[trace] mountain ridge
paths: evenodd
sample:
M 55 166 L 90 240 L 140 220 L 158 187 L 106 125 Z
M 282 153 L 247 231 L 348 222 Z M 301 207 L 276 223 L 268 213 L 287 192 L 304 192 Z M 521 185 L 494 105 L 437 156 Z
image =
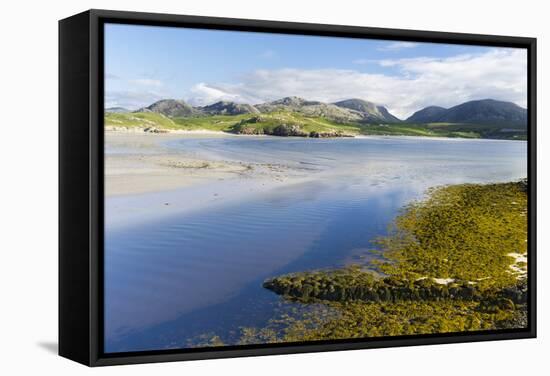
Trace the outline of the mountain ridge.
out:
M 487 99 L 468 101 L 449 108 L 437 106 L 428 106 L 417 111 L 403 121 L 394 115 L 385 107 L 363 99 L 351 98 L 331 103 L 309 100 L 295 96 L 289 96 L 272 101 L 261 103 L 255 105 L 230 101 L 220 101 L 204 106 L 193 106 L 182 100 L 170 99 L 163 99 L 132 112 L 155 112 L 170 117 L 190 117 L 216 115 L 226 115 L 259 114 L 285 111 L 299 113 L 304 116 L 325 118 L 338 123 L 381 124 L 420 124 L 443 123 L 507 125 L 526 127 L 527 123 L 527 110 L 511 102 Z M 109 108 L 105 112 L 123 112 L 123 108 Z
M 198 107 L 200 110 L 208 114 L 219 115 L 235 115 L 251 113 L 261 113 L 258 109 L 252 105 L 248 104 L 242 104 L 230 101 L 219 101 L 212 104 L 200 107 Z
M 361 99 L 356 98 L 352 98 L 332 103 L 335 104 L 334 105 L 356 111 L 362 114 L 363 118 L 365 122 L 371 122 L 378 123 L 376 122 L 398 123 L 402 121 L 402 120 L 393 115 L 388 111 L 386 107 Z
M 154 112 L 162 114 L 166 116 L 173 117 L 180 117 L 191 116 L 200 114 L 199 110 L 182 100 L 170 99 L 164 99 L 157 101 L 147 107 L 143 107 L 133 112 Z
M 281 111 L 297 112 L 306 116 L 323 117 L 341 123 L 357 122 L 362 123 L 398 123 L 402 120 L 391 114 L 387 108 L 364 100 L 355 98 L 333 103 L 327 103 L 309 100 L 295 96 L 290 96 L 254 105 L 229 101 L 220 101 L 204 106 L 193 106 L 182 100 L 170 99 L 159 100 L 148 106 L 140 108 L 134 112 L 155 112 L 170 117 L 183 117 L 207 115 L 231 115 L 267 113 Z
M 436 106 L 428 106 L 416 112 L 404 121 L 408 123 L 435 123 L 439 122 L 454 123 L 479 124 L 508 125 L 527 126 L 527 109 L 521 107 L 512 102 L 502 101 L 492 99 L 470 100 L 447 109 Z
M 104 110 L 107 113 L 124 113 L 131 112 L 131 111 L 125 108 L 120 106 L 115 106 L 117 107 L 109 107 Z
M 443 107 L 437 106 L 428 106 L 422 109 L 415 112 L 404 121 L 411 123 L 427 123 L 434 122 L 434 119 L 437 119 L 443 115 L 448 109 Z

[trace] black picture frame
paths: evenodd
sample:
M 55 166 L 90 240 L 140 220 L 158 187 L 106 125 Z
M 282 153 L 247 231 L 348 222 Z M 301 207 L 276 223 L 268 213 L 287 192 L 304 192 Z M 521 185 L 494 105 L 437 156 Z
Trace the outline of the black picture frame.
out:
M 536 38 L 469 34 L 285 22 L 98 10 L 90 10 L 59 21 L 59 355 L 89 366 L 98 366 L 137 363 L 313 352 L 466 342 L 529 338 L 536 338 Z M 103 259 L 103 28 L 104 23 L 116 23 L 293 34 L 441 43 L 524 48 L 528 51 L 528 316 L 528 328 L 524 329 L 373 338 L 356 340 L 340 340 L 300 343 L 271 344 L 192 349 L 105 354 L 102 348 L 103 322 L 102 269 Z

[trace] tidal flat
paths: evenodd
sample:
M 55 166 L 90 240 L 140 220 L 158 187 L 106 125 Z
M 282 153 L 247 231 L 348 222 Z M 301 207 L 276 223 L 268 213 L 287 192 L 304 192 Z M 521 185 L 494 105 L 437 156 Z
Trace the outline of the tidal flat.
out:
M 290 300 L 332 308 L 331 314 L 314 316 L 311 312 L 301 316 L 275 318 L 264 329 L 249 328 L 242 333 L 247 343 L 260 342 L 262 333 L 276 322 L 280 329 L 271 331 L 270 342 L 280 342 L 353 338 L 415 334 L 433 334 L 451 332 L 527 328 L 527 263 L 510 254 L 509 250 L 515 250 L 527 261 L 527 180 L 512 183 L 451 185 L 430 190 L 427 199 L 408 204 L 395 220 L 389 234 L 376 240 L 383 258 L 368 263 L 351 265 L 333 270 L 293 273 L 268 279 L 263 283 L 264 287 Z
M 406 206 L 428 197 L 429 188 L 452 185 L 514 182 L 526 178 L 526 142 L 518 141 L 401 137 L 369 137 L 326 139 L 206 134 L 138 134 L 107 132 L 105 151 L 106 221 L 105 244 L 105 348 L 112 352 L 265 342 L 281 338 L 291 327 L 272 324 L 279 317 L 289 317 L 297 323 L 292 329 L 295 336 L 314 339 L 319 333 L 295 331 L 300 326 L 328 322 L 341 303 L 306 302 L 285 297 L 263 287 L 266 280 L 292 273 L 338 270 L 358 264 L 382 261 L 385 248 L 379 241 L 390 234 L 388 229 Z M 436 307 L 425 302 L 424 311 L 445 315 L 453 304 L 475 304 L 468 302 L 447 302 Z M 345 303 L 363 312 L 365 318 L 382 319 L 376 312 L 357 301 Z M 384 302 L 398 315 L 406 302 Z M 432 276 L 441 281 L 456 277 L 452 273 L 441 273 Z M 512 249 L 508 253 L 524 255 L 520 250 Z M 458 324 L 448 330 L 461 330 Z

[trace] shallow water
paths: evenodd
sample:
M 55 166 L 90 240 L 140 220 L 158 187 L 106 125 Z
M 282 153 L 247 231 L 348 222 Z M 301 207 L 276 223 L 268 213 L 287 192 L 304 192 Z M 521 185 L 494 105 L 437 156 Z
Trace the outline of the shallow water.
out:
M 372 240 L 383 235 L 400 208 L 412 199 L 420 198 L 427 188 L 443 184 L 508 181 L 526 177 L 526 143 L 517 141 L 471 140 L 382 137 L 320 140 L 266 137 L 196 137 L 167 141 L 163 146 L 172 152 L 182 152 L 206 158 L 288 166 L 288 175 L 302 178 L 295 184 L 287 184 L 228 202 L 221 201 L 204 209 L 172 214 L 163 217 L 155 216 L 128 226 L 109 226 L 110 217 L 148 200 L 148 195 L 106 199 L 105 267 L 105 351 L 111 352 L 183 347 L 203 332 L 219 335 L 227 343 L 237 338 L 239 327 L 260 325 L 270 318 L 281 299 L 260 286 L 265 278 L 287 272 L 340 266 L 373 248 Z M 165 193 L 175 199 L 193 201 L 192 190 Z

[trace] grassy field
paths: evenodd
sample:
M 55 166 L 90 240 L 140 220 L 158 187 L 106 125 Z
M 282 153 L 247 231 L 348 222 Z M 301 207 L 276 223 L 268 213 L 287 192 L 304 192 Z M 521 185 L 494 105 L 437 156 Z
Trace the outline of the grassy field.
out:
M 169 118 L 161 114 L 150 112 L 141 113 L 106 113 L 105 118 L 105 126 L 139 128 L 155 127 L 159 129 L 204 130 L 220 131 L 238 133 L 246 128 L 255 130 L 259 133 L 269 134 L 274 128 L 282 124 L 294 125 L 308 133 L 312 131 L 325 132 L 333 132 L 340 131 L 352 134 L 360 134 L 360 127 L 353 125 L 345 125 L 331 122 L 323 118 L 307 117 L 297 113 L 289 112 L 277 112 L 265 114 L 221 115 L 174 118 Z
M 151 112 L 133 113 L 105 113 L 105 126 L 125 128 L 136 128 L 166 130 L 207 130 L 246 134 L 259 134 L 288 135 L 310 137 L 318 136 L 385 135 L 474 138 L 515 139 L 520 140 L 526 139 L 525 130 L 512 128 L 503 130 L 502 126 L 490 125 L 457 124 L 447 123 L 413 124 L 400 123 L 396 124 L 362 124 L 358 123 L 342 124 L 331 121 L 321 117 L 308 117 L 296 112 L 286 112 L 282 111 L 262 114 L 222 115 L 176 118 L 170 118 L 160 114 Z
M 409 204 L 395 220 L 387 236 L 379 239 L 376 243 L 383 259 L 364 265 L 353 265 L 339 269 L 302 272 L 278 276 L 265 281 L 263 286 L 282 296 L 285 301 L 299 303 L 299 307 L 276 316 L 263 327 L 242 328 L 238 343 L 242 344 L 320 340 L 453 332 L 479 330 L 521 328 L 527 325 L 526 301 L 527 297 L 526 263 L 527 245 L 527 181 L 498 184 L 468 184 L 440 187 L 430 191 L 427 199 Z
M 150 112 L 143 112 L 141 113 L 106 113 L 104 119 L 105 126 L 131 128 L 146 128 L 153 127 L 161 129 L 167 129 L 171 130 L 180 128 L 174 121 L 174 120 L 161 114 Z

